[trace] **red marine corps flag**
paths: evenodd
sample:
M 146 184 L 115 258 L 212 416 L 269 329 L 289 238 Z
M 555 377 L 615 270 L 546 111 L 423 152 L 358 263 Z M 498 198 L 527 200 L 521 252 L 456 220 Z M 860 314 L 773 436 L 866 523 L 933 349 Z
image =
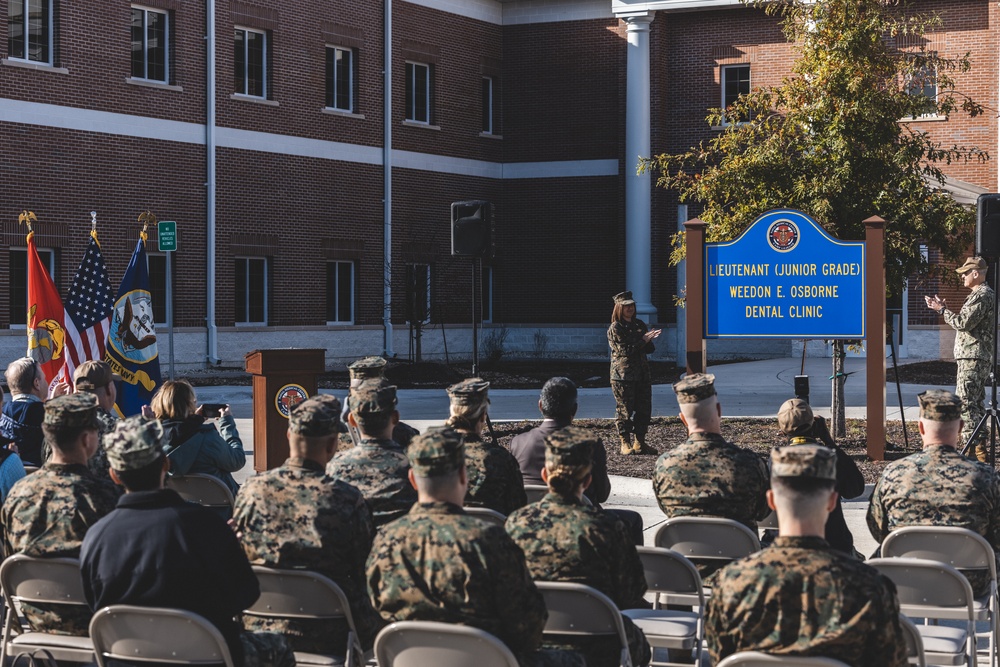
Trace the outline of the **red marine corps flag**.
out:
M 64 308 L 58 292 L 47 269 L 38 256 L 32 225 L 38 220 L 33 212 L 23 210 L 18 220 L 28 226 L 27 245 L 28 286 L 27 291 L 27 326 L 28 346 L 27 355 L 36 360 L 45 374 L 46 380 L 50 382 L 56 378 L 64 365 L 64 350 L 66 333 L 64 323 Z

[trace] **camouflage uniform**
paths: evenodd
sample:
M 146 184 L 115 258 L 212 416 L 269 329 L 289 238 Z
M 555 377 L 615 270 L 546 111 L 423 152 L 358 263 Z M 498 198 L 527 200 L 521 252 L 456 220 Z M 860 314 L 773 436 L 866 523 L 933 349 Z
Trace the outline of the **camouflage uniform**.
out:
M 416 503 L 406 516 L 383 527 L 377 535 L 367 562 L 368 587 L 373 605 L 387 621 L 421 620 L 463 624 L 482 629 L 496 636 L 513 652 L 522 666 L 582 665 L 576 654 L 554 651 L 538 650 L 547 616 L 544 600 L 529 575 L 523 554 L 502 528 L 468 515 L 459 506 L 443 501 Z M 464 467 L 465 455 L 461 434 L 450 428 L 431 430 L 415 438 L 407 452 L 415 478 L 430 478 L 453 474 Z
M 345 400 L 341 419 L 346 423 L 349 410 L 349 401 L 351 393 L 365 380 L 380 379 L 384 377 L 384 373 L 387 362 L 384 358 L 377 356 L 370 356 L 355 361 L 348 366 L 350 381 L 350 388 L 348 396 Z M 393 428 L 392 439 L 404 448 L 409 445 L 413 437 L 419 434 L 419 430 L 401 421 Z M 349 433 L 344 433 L 339 436 L 338 452 L 351 448 L 356 444 Z
M 59 464 L 47 462 L 36 472 L 18 481 L 13 487 L 0 512 L 0 522 L 3 526 L 4 556 L 20 553 L 36 557 L 78 557 L 83 537 L 89 528 L 114 509 L 119 495 L 114 486 L 97 478 L 87 467 L 81 464 Z M 86 636 L 91 615 L 90 609 L 55 605 L 31 605 L 22 603 L 24 615 L 35 631 Z M 74 394 L 53 399 L 46 404 L 45 424 L 54 428 L 98 427 L 98 410 L 96 398 L 89 394 Z
M 244 551 L 251 564 L 288 569 L 307 569 L 327 576 L 345 591 L 364 648 L 371 648 L 375 636 L 383 624 L 368 602 L 364 581 L 364 567 L 374 533 L 370 511 L 359 491 L 347 483 L 324 474 L 322 465 L 309 459 L 289 458 L 282 466 L 249 478 L 236 497 L 233 519 Z M 347 639 L 347 625 L 342 621 L 291 620 L 244 616 L 244 627 L 249 630 L 278 632 L 286 636 L 294 650 L 318 653 L 342 653 Z
M 963 401 L 964 409 L 962 415 L 963 420 L 962 441 L 967 442 L 984 415 L 985 387 L 992 361 L 996 323 L 994 309 L 996 295 L 989 285 L 983 283 L 974 287 L 957 314 L 945 307 L 941 312 L 946 323 L 956 330 L 953 353 L 957 363 L 956 394 Z M 985 451 L 984 442 L 988 430 L 981 432 L 976 444 L 977 454 Z M 979 460 L 985 460 L 985 456 L 981 456 Z
M 518 463 L 510 452 L 499 445 L 486 441 L 472 433 L 463 432 L 465 443 L 468 488 L 465 500 L 467 506 L 486 507 L 506 515 L 527 504 L 527 498 L 522 477 Z
M 810 536 L 790 537 L 779 536 L 771 547 L 728 565 L 716 574 L 713 592 L 706 605 L 705 633 L 712 664 L 739 651 L 751 651 L 835 658 L 855 667 L 904 667 L 907 663 L 905 643 L 898 618 L 899 608 L 893 584 L 872 568 L 831 548 L 823 538 Z
M 616 426 L 620 435 L 626 439 L 633 433 L 639 438 L 644 438 L 648 429 L 651 413 L 651 379 L 647 356 L 655 350 L 653 343 L 643 341 L 643 337 L 648 331 L 646 323 L 634 316 L 631 322 L 625 321 L 613 322 L 606 333 L 611 351 L 610 381 L 616 402 Z
M 373 513 L 375 526 L 379 527 L 406 514 L 416 500 L 417 495 L 408 478 L 410 466 L 403 446 L 392 440 L 366 438 L 356 447 L 340 452 L 331 460 L 326 469 L 329 476 L 343 481 L 357 488 L 365 498 Z
M 873 489 L 867 515 L 867 522 L 872 535 L 880 544 L 889 532 L 899 527 L 915 525 L 955 526 L 965 528 L 980 534 L 1000 553 L 1000 477 L 991 466 L 966 459 L 951 445 L 935 445 L 927 447 L 922 451 L 888 465 Z M 979 570 L 964 572 L 977 595 L 982 594 L 988 585 L 990 573 Z
M 120 489 L 112 482 L 109 472 L 110 468 L 103 443 L 105 434 L 109 433 L 114 430 L 118 419 L 111 413 L 98 406 L 97 417 L 100 423 L 99 433 L 100 439 L 96 452 L 88 461 L 88 468 L 99 478 L 106 481 L 115 488 Z M 42 456 L 44 461 L 48 461 L 51 455 L 51 446 L 47 440 L 43 443 Z

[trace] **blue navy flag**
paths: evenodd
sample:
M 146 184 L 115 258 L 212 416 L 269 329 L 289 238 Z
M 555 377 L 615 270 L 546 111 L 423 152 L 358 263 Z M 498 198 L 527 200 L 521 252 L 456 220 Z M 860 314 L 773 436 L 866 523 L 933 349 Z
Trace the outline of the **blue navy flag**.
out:
M 106 348 L 105 359 L 122 378 L 118 391 L 116 410 L 123 417 L 139 414 L 143 404 L 148 404 L 161 380 L 145 249 L 146 234 L 142 233 L 125 273 L 117 294 L 112 312 Z

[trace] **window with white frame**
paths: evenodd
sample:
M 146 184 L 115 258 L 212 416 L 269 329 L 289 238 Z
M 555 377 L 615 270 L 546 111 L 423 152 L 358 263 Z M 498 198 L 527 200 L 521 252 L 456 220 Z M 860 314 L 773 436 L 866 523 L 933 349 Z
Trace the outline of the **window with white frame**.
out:
M 354 261 L 331 261 L 326 264 L 326 319 L 328 324 L 352 324 L 354 320 Z
M 169 79 L 169 45 L 171 37 L 169 33 L 169 13 L 164 11 L 133 5 L 131 9 L 131 40 L 132 44 L 131 65 L 131 78 L 167 83 Z
M 11 248 L 9 255 L 8 289 L 9 299 L 9 321 L 12 328 L 24 328 L 27 322 L 28 296 L 28 256 L 26 248 Z M 48 270 L 49 274 L 54 278 L 55 274 L 55 250 L 38 248 L 38 255 L 41 262 Z
M 428 64 L 406 61 L 406 88 L 405 102 L 406 110 L 405 120 L 418 123 L 430 124 L 431 120 L 431 66 Z
M 270 93 L 268 83 L 270 63 L 269 58 L 268 34 L 263 31 L 237 27 L 234 32 L 234 88 L 236 93 L 255 97 L 268 98 Z
M 8 58 L 43 64 L 53 64 L 54 21 L 53 0 L 8 0 Z
M 938 94 L 937 75 L 937 69 L 931 62 L 915 69 L 907 78 L 905 89 L 910 96 L 918 98 L 922 101 L 923 113 L 915 114 L 914 117 L 936 117 L 938 112 L 937 103 Z
M 167 272 L 167 265 L 173 253 L 147 253 L 147 265 L 149 281 L 149 288 L 154 319 L 154 323 L 158 325 L 167 325 L 167 304 L 168 294 L 166 278 Z
M 430 322 L 431 316 L 431 264 L 417 263 L 406 265 L 406 286 L 407 310 L 406 317 L 408 322 L 414 323 L 418 322 L 426 324 Z
M 326 46 L 326 107 L 332 109 L 348 112 L 354 112 L 354 53 L 352 49 L 335 46 Z
M 266 324 L 268 320 L 268 259 L 263 257 L 236 257 L 235 262 L 235 323 L 240 324 Z
M 494 81 L 492 77 L 482 77 L 482 93 L 481 97 L 482 111 L 482 116 L 481 131 L 485 134 L 494 134 L 494 128 L 493 107 L 494 103 Z
M 742 95 L 748 94 L 751 88 L 750 65 L 746 64 L 730 65 L 722 67 L 720 76 L 722 97 L 721 102 L 721 108 L 725 109 L 729 107 Z

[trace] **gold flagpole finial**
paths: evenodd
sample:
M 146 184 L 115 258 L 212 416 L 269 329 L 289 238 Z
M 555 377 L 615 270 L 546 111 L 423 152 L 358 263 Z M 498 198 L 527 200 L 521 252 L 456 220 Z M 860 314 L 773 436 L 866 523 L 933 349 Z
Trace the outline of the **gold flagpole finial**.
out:
M 19 224 L 23 223 L 26 225 L 30 234 L 33 230 L 33 224 L 37 222 L 37 218 L 33 211 L 23 210 L 22 211 L 19 216 Z
M 158 223 L 157 218 L 151 211 L 147 210 L 139 214 L 138 220 L 144 224 L 141 233 L 141 237 L 144 242 L 148 240 L 147 230 L 150 223 L 154 225 Z

